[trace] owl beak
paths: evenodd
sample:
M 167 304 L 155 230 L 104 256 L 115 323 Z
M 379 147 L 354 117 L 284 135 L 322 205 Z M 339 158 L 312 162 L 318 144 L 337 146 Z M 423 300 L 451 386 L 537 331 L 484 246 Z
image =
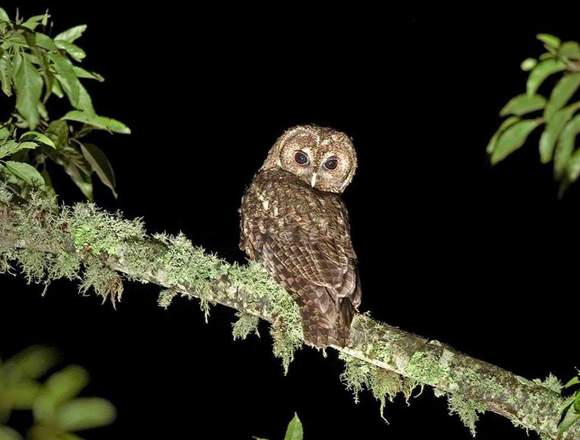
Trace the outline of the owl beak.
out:
M 314 188 L 316 183 L 317 175 L 317 174 L 318 173 L 314 172 L 311 177 L 311 179 L 310 183 L 312 188 Z

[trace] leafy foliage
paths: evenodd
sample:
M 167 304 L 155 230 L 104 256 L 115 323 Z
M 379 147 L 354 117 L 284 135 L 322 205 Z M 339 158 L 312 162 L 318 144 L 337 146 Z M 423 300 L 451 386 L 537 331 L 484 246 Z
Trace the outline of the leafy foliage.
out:
M 289 424 L 285 435 L 284 440 L 303 440 L 303 428 L 301 422 L 296 413 L 292 419 Z
M 32 440 L 82 440 L 74 432 L 108 425 L 114 420 L 116 413 L 114 406 L 105 399 L 76 397 L 87 386 L 89 379 L 88 373 L 81 366 L 68 366 L 52 374 L 42 383 L 40 379 L 57 364 L 58 358 L 53 349 L 38 346 L 27 349 L 0 364 L 0 440 L 19 440 L 23 438 L 17 431 L 5 425 L 14 411 L 25 410 L 32 411 L 34 423 L 25 438 Z
M 53 194 L 52 184 L 46 163 L 51 162 L 61 167 L 88 199 L 93 199 L 93 172 L 116 196 L 114 172 L 106 156 L 100 148 L 84 139 L 94 130 L 105 130 L 109 132 L 128 134 L 130 129 L 118 120 L 96 114 L 92 100 L 81 80 L 105 81 L 102 76 L 78 66 L 87 55 L 76 43 L 86 29 L 86 25 L 76 26 L 58 34 L 53 38 L 42 31 L 46 29 L 50 17 L 47 13 L 26 19 L 18 17 L 11 21 L 5 10 L 0 7 L 0 80 L 2 95 L 13 100 L 14 108 L 6 121 L 0 123 L 0 179 L 8 183 L 12 191 L 25 199 L 32 189 L 41 189 Z M 51 119 L 53 97 L 64 99 L 72 109 L 56 119 Z
M 569 184 L 577 180 L 580 175 L 580 150 L 577 146 L 576 138 L 580 131 L 580 117 L 577 113 L 580 108 L 580 100 L 574 100 L 580 88 L 580 44 L 572 41 L 562 42 L 557 37 L 547 34 L 540 34 L 536 37 L 544 43 L 546 52 L 540 55 L 538 59 L 528 58 L 522 62 L 521 68 L 529 73 L 525 93 L 512 98 L 500 111 L 500 115 L 506 118 L 492 137 L 487 148 L 492 164 L 496 164 L 523 146 L 532 132 L 539 126 L 545 126 L 539 142 L 540 159 L 542 163 L 553 163 L 554 175 L 561 185 L 561 190 L 565 190 Z M 543 84 L 550 81 L 554 77 L 553 87 L 547 98 L 539 93 L 540 88 L 548 88 Z M 561 75 L 556 82 L 555 75 Z
M 564 391 L 573 391 L 573 393 L 566 398 L 562 407 L 563 417 L 559 425 L 559 433 L 561 434 L 564 432 L 580 420 L 580 377 L 578 374 L 565 384 L 563 388 Z
M 289 423 L 283 440 L 303 440 L 303 429 L 302 424 L 296 412 L 293 417 Z M 266 440 L 268 439 L 261 438 L 254 436 L 253 439 L 256 440 Z

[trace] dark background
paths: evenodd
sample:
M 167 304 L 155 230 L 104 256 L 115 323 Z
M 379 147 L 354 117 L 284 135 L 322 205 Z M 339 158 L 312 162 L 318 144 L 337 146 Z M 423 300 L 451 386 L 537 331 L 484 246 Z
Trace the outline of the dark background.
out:
M 117 172 L 119 199 L 115 201 L 104 186 L 96 186 L 96 203 L 108 209 L 121 209 L 128 217 L 143 217 L 150 231 L 185 232 L 192 241 L 232 261 L 245 261 L 238 247 L 238 206 L 243 191 L 278 135 L 289 126 L 310 122 L 342 129 L 354 138 L 360 161 L 359 172 L 344 197 L 351 213 L 354 245 L 359 255 L 364 292 L 362 308 L 378 319 L 436 340 L 529 378 L 542 377 L 551 372 L 566 380 L 580 363 L 577 342 L 577 259 L 580 189 L 574 188 L 560 201 L 548 167 L 539 165 L 536 135 L 523 150 L 493 169 L 485 156 L 485 145 L 500 121 L 496 113 L 509 98 L 524 91 L 526 75 L 518 66 L 524 58 L 542 53 L 534 34 L 547 31 L 566 39 L 580 40 L 579 26 L 562 11 L 508 14 L 503 10 L 356 10 L 336 7 L 321 12 L 289 3 L 278 9 L 222 6 L 185 8 L 183 2 L 165 1 L 155 5 L 122 7 L 123 2 L 20 3 L 23 16 L 42 13 L 47 6 L 55 19 L 52 35 L 81 22 L 90 26 L 78 43 L 89 52 L 84 65 L 105 75 L 106 83 L 88 83 L 98 113 L 124 120 L 133 130 L 132 136 L 98 134 L 98 144 L 106 150 Z M 157 287 L 129 283 L 117 311 L 93 296 L 81 297 L 72 283 L 55 282 L 44 297 L 41 288 L 5 275 L 0 278 L 0 355 L 5 357 L 33 343 L 57 346 L 66 362 L 85 365 L 93 375 L 89 393 L 107 397 L 118 406 L 119 418 L 113 426 L 87 433 L 86 438 L 213 438 L 248 439 L 255 435 L 281 440 L 287 422 L 296 410 L 304 423 L 306 439 L 471 438 L 456 416 L 447 416 L 446 402 L 427 391 L 407 407 L 402 398 L 386 407 L 389 426 L 380 419 L 378 405 L 366 392 L 357 406 L 338 380 L 342 367 L 334 352 L 324 359 L 310 348 L 300 351 L 287 377 L 271 354 L 271 340 L 264 325 L 261 338 L 232 343 L 230 328 L 233 312 L 215 306 L 207 326 L 195 301 L 177 300 L 167 312 L 156 306 Z M 479 439 L 525 439 L 529 436 L 498 416 L 487 413 L 478 424 Z M 63 176 L 56 178 L 57 190 L 68 203 L 82 198 Z M 2 4 L 12 15 L 17 3 Z

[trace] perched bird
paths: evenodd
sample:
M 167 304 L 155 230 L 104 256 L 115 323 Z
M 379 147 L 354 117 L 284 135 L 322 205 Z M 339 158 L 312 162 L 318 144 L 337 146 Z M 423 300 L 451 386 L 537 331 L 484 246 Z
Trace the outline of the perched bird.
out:
M 353 316 L 361 301 L 361 292 L 357 266 L 357 258 L 351 242 L 348 213 L 340 195 L 352 180 L 358 162 L 351 139 L 344 133 L 328 128 L 306 125 L 292 128 L 285 132 L 271 148 L 265 161 L 242 198 L 241 215 L 241 248 L 251 259 L 261 262 L 274 279 L 284 287 L 298 303 L 303 323 L 305 342 L 318 348 L 330 345 L 347 346 L 350 342 L 350 327 Z

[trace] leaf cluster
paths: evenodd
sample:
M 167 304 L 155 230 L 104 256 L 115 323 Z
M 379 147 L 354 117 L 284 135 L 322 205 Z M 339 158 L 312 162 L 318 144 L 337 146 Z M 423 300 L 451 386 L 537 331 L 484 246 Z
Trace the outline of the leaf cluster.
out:
M 580 85 L 580 44 L 573 41 L 562 42 L 559 38 L 548 34 L 540 34 L 536 37 L 543 43 L 546 50 L 538 59 L 528 58 L 522 62 L 521 68 L 529 73 L 526 86 L 526 92 L 516 96 L 507 102 L 500 112 L 505 118 L 488 143 L 487 150 L 493 164 L 498 163 L 523 146 L 531 133 L 538 127 L 544 127 L 539 142 L 540 161 L 545 164 L 553 162 L 554 178 L 559 181 L 563 191 L 580 176 L 580 150 L 577 146 L 576 138 L 580 131 L 580 100 L 577 95 Z M 542 88 L 547 89 L 545 94 L 539 93 Z
M 563 433 L 580 420 L 580 374 L 574 377 L 563 386 L 563 391 L 572 391 L 570 395 L 565 400 L 562 406 L 562 412 L 563 416 L 559 426 L 559 434 Z
M 96 174 L 103 184 L 109 187 L 116 197 L 114 171 L 103 151 L 86 138 L 94 130 L 128 134 L 129 128 L 117 120 L 97 114 L 90 95 L 82 82 L 86 80 L 105 81 L 100 74 L 85 69 L 79 65 L 86 58 L 86 53 L 76 42 L 86 30 L 86 25 L 75 26 L 52 37 L 45 33 L 50 17 L 48 13 L 24 19 L 18 16 L 12 20 L 4 9 L 0 8 L 0 89 L 5 98 L 13 107 L 6 120 L 0 123 L 0 180 L 7 182 L 14 193 L 25 199 L 31 189 L 39 188 L 54 193 L 47 163 L 53 163 L 62 168 L 88 200 L 93 198 L 92 174 Z M 60 108 L 64 105 L 70 109 L 56 118 L 52 117 L 56 98 L 61 100 Z
M 28 440 L 82 440 L 74 432 L 108 425 L 115 419 L 116 411 L 113 405 L 107 400 L 100 398 L 76 397 L 87 386 L 89 379 L 88 373 L 80 366 L 69 366 L 55 372 L 42 381 L 49 371 L 53 369 L 59 360 L 55 351 L 47 347 L 35 346 L 22 351 L 3 363 L 0 360 L 0 440 L 22 440 L 21 434 L 6 425 L 14 411 L 28 410 L 32 411 L 33 425 L 26 434 Z

